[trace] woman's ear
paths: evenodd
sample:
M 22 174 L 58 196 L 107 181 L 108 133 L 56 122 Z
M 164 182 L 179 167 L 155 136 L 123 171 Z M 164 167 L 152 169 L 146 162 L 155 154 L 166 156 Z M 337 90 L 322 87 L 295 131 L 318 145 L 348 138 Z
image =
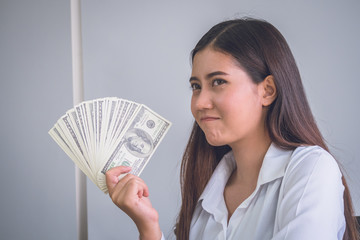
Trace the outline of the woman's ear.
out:
M 261 87 L 260 85 L 263 94 L 262 95 L 262 102 L 263 106 L 267 106 L 271 105 L 274 100 L 276 99 L 277 95 L 277 91 L 275 83 L 274 78 L 272 75 L 268 75 L 261 84 Z

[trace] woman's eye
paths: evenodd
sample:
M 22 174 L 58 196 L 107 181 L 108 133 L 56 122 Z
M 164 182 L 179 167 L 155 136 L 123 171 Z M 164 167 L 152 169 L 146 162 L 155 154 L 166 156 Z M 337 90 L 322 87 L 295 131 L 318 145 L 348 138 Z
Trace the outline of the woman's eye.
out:
M 216 79 L 214 80 L 213 81 L 213 86 L 216 86 L 221 85 L 225 83 L 226 83 L 226 81 L 222 79 Z
M 191 83 L 191 88 L 193 91 L 196 90 L 201 89 L 200 85 L 196 83 Z

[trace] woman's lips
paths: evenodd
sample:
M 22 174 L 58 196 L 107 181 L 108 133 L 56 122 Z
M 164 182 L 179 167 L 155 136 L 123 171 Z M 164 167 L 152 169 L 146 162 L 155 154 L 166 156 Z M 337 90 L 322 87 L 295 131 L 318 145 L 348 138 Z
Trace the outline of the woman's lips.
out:
M 217 120 L 221 119 L 219 117 L 205 116 L 206 117 L 202 117 L 199 119 L 203 122 L 208 122 Z

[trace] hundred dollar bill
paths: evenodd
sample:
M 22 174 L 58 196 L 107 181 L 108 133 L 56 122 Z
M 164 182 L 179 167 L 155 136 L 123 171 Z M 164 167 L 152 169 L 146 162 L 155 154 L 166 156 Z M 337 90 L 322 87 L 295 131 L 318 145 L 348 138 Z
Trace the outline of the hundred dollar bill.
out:
M 141 105 L 138 111 L 133 119 L 127 127 L 125 132 L 116 148 L 105 165 L 101 172 L 104 174 L 107 170 L 117 166 L 132 166 L 131 174 L 140 175 L 159 144 L 170 127 L 171 123 L 148 108 L 144 105 Z

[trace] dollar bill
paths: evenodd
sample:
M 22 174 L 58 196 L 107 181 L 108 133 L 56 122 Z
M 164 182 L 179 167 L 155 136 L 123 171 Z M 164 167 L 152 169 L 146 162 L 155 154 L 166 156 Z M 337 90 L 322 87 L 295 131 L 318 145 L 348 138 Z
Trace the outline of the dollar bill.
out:
M 170 122 L 169 122 L 155 113 L 142 104 L 135 116 L 127 127 L 125 132 L 115 150 L 105 165 L 101 172 L 104 174 L 107 170 L 117 166 L 131 166 L 132 168 L 131 173 L 135 175 L 140 175 L 143 170 L 159 144 L 170 127 Z

